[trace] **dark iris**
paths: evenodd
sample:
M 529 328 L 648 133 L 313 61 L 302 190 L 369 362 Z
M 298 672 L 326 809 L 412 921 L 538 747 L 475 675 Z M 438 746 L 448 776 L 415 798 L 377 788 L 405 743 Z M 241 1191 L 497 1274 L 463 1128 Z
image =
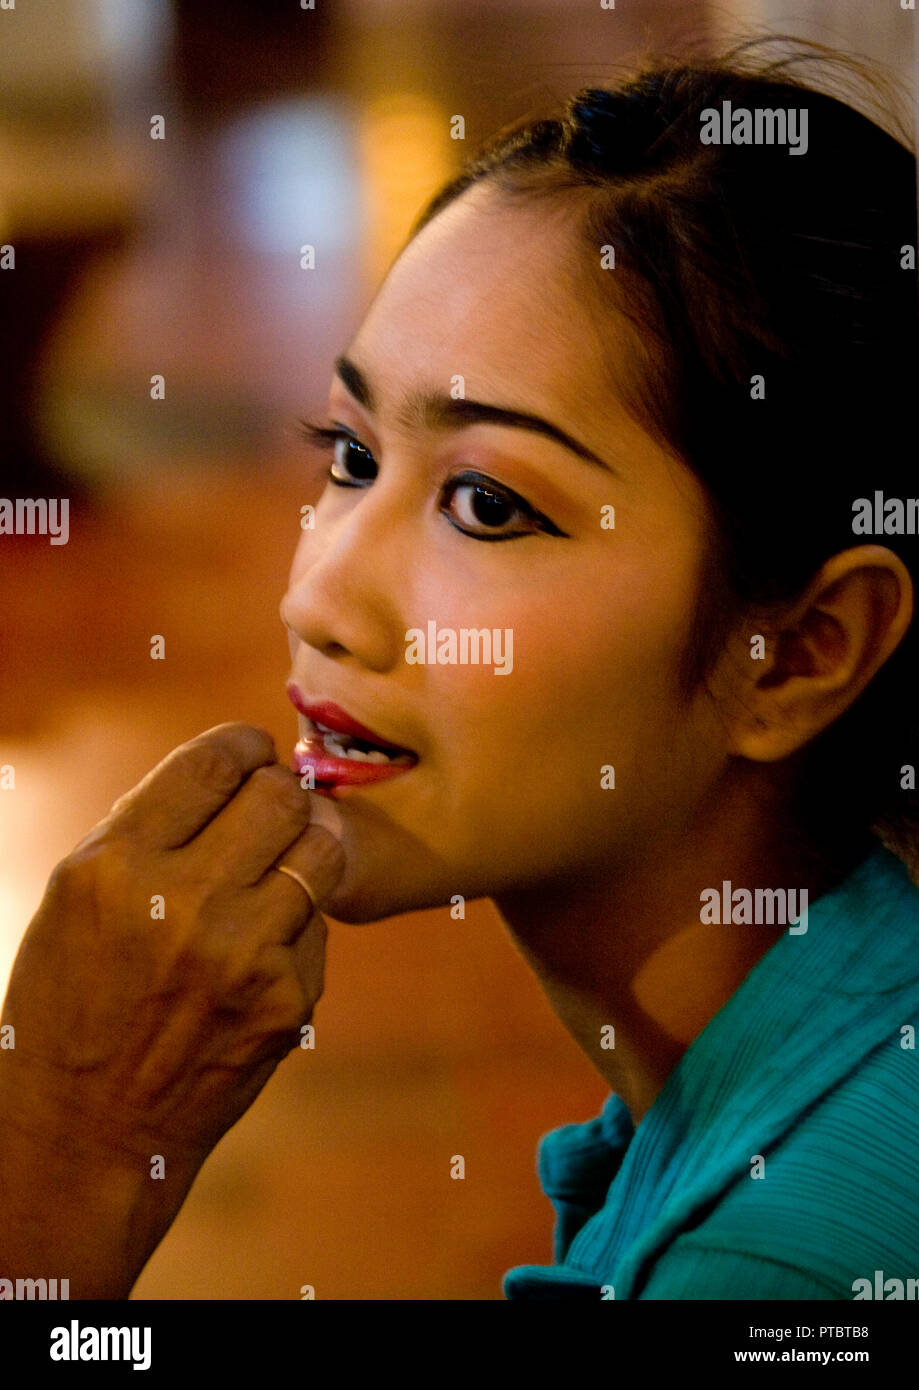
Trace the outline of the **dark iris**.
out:
M 486 525 L 502 525 L 508 520 L 508 515 L 513 513 L 513 508 L 508 504 L 507 500 L 477 484 L 472 501 L 472 508 L 477 520 Z
M 346 466 L 353 476 L 364 479 L 373 479 L 376 475 L 376 464 L 371 454 L 357 441 L 349 438 L 346 454 Z

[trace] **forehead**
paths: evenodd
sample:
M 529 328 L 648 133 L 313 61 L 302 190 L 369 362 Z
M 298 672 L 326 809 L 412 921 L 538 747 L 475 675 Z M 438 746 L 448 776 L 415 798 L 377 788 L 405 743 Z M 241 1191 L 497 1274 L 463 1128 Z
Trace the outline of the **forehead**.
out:
M 407 245 L 380 288 L 347 355 L 360 364 L 385 399 L 417 386 L 450 387 L 452 377 L 463 376 L 466 395 L 535 410 L 552 406 L 559 423 L 582 426 L 593 413 L 607 420 L 616 415 L 615 379 L 625 364 L 627 328 L 611 301 L 601 297 L 602 284 L 589 287 L 584 265 L 589 252 L 578 239 L 577 204 L 539 197 L 514 202 L 486 185 L 475 185 L 443 210 Z

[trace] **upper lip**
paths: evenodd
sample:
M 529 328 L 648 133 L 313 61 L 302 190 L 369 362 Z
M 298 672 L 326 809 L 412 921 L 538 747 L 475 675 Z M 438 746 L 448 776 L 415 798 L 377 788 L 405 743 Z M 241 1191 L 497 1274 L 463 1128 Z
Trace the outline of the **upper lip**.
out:
M 305 697 L 295 684 L 289 683 L 287 687 L 288 696 L 297 710 L 315 724 L 319 724 L 332 731 L 370 742 L 384 749 L 390 749 L 398 753 L 415 755 L 412 750 L 389 740 L 355 719 L 334 702 L 326 699 Z

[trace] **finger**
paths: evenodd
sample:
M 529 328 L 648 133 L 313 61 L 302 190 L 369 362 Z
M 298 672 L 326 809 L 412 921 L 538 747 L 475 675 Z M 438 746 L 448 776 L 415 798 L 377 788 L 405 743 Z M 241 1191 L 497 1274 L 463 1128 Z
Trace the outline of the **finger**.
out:
M 313 1008 L 323 992 L 325 980 L 325 969 L 328 929 L 324 916 L 316 911 L 311 918 L 306 929 L 301 932 L 291 949 L 292 964 L 303 994 L 305 1004 L 311 1018 Z
M 293 870 L 309 884 L 316 903 L 320 909 L 332 893 L 342 876 L 345 866 L 345 854 L 339 841 L 323 826 L 312 823 L 296 842 L 289 847 L 278 863 Z M 300 886 L 292 881 L 294 887 Z
M 209 823 L 185 852 L 201 862 L 202 869 L 217 865 L 229 882 L 245 886 L 256 883 L 266 871 L 304 831 L 310 821 L 310 797 L 290 768 L 274 763 L 256 769 L 234 797 Z
M 310 886 L 312 898 L 297 880 L 277 871 L 277 866 L 270 866 L 254 889 L 254 908 L 251 917 L 253 935 L 261 943 L 292 944 L 319 913 L 314 906 L 313 897 L 320 907 L 333 890 L 344 870 L 345 856 L 340 844 L 324 828 L 311 825 L 297 841 L 280 856 L 278 863 L 290 868 Z
M 193 839 L 235 794 L 240 786 L 256 769 L 275 760 L 276 750 L 272 738 L 263 730 L 238 721 L 217 726 L 174 749 L 137 786 L 115 803 L 105 822 L 106 828 L 125 831 L 152 848 L 178 848 Z

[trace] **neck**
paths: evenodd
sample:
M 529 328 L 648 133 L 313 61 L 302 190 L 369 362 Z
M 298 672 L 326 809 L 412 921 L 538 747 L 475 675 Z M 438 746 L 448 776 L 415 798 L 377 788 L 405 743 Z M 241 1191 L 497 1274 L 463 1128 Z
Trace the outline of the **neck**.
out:
M 788 929 L 788 924 L 709 924 L 700 922 L 700 893 L 729 879 L 735 888 L 807 889 L 809 905 L 848 873 L 868 844 L 864 838 L 831 856 L 809 844 L 791 827 L 763 826 L 761 807 L 749 806 L 744 825 L 736 808 L 696 841 L 668 841 L 664 830 L 655 839 L 642 861 L 496 897 L 495 905 L 517 946 L 537 976 L 554 1011 L 639 1124 L 684 1052 L 761 958 Z

